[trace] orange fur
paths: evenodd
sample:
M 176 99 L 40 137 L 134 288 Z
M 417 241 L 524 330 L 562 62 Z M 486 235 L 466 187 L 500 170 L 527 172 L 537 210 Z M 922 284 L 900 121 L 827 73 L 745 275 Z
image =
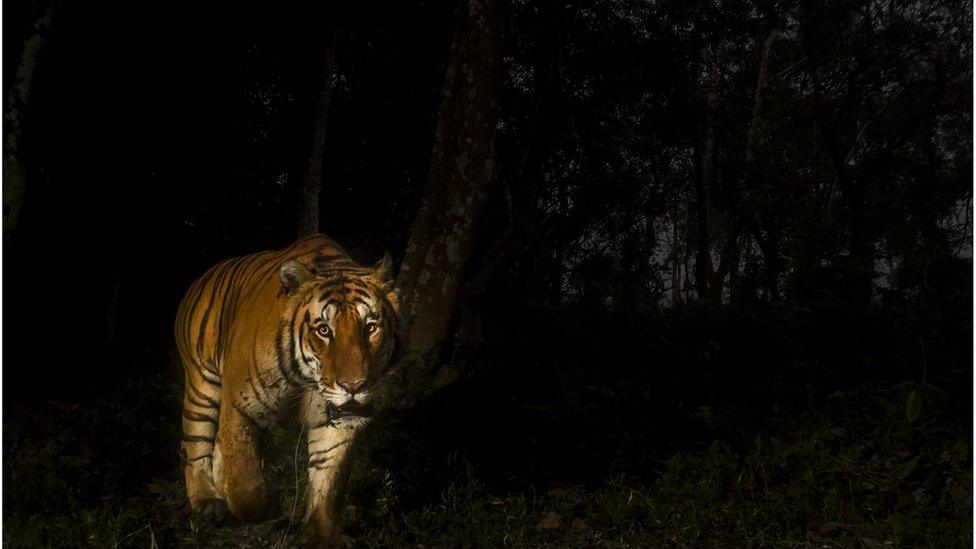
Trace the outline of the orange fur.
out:
M 258 430 L 295 415 L 309 432 L 309 468 L 311 492 L 304 531 L 310 539 L 330 540 L 339 535 L 334 519 L 335 499 L 341 483 L 344 459 L 354 428 L 365 422 L 362 412 L 377 378 L 389 364 L 395 343 L 397 304 L 390 279 L 388 258 L 372 269 L 358 266 L 338 244 L 323 235 L 312 235 L 283 250 L 263 252 L 224 261 L 210 269 L 190 287 L 179 308 L 175 326 L 176 338 L 186 377 L 183 422 L 184 436 L 182 445 L 186 483 L 191 506 L 207 518 L 218 518 L 224 506 L 239 520 L 262 520 L 273 511 L 261 472 L 261 460 L 254 440 Z

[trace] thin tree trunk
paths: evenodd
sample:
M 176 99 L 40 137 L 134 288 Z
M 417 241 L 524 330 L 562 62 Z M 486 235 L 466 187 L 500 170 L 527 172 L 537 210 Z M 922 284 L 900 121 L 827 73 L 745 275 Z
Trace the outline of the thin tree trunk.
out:
M 501 66 L 502 0 L 470 0 L 454 34 L 446 74 L 427 183 L 397 282 L 401 294 L 404 354 L 398 369 L 403 377 L 400 381 L 402 393 L 396 397 L 400 404 L 409 404 L 428 391 L 438 359 L 439 344 L 448 337 L 448 329 L 457 304 L 464 268 L 474 247 L 476 229 L 485 205 L 489 185 L 494 175 L 495 152 L 494 145 L 497 115 L 496 98 Z
M 700 147 L 696 147 L 695 194 L 694 205 L 697 230 L 696 238 L 695 285 L 699 300 L 707 300 L 709 296 L 709 284 L 712 273 L 710 250 L 707 179 L 705 164 L 711 157 L 711 139 L 706 135 L 704 142 Z
M 320 72 L 321 80 L 318 97 L 315 104 L 314 129 L 310 151 L 305 164 L 299 200 L 299 223 L 298 232 L 301 237 L 319 232 L 320 212 L 319 204 L 322 181 L 322 173 L 326 143 L 327 122 L 333 87 L 337 30 L 334 11 L 328 17 L 328 24 L 325 34 L 325 41 L 322 52 Z
M 752 114 L 747 133 L 745 154 L 746 174 L 747 180 L 751 175 L 751 165 L 753 160 L 758 131 L 758 120 L 762 109 L 763 91 L 766 85 L 768 78 L 768 66 L 770 55 L 772 45 L 778 35 L 778 29 L 772 29 L 764 43 L 757 75 L 757 80 L 756 87 L 754 91 L 754 101 Z
M 16 229 L 27 184 L 27 169 L 24 164 L 22 136 L 24 120 L 30 100 L 37 63 L 46 43 L 47 36 L 58 2 L 52 1 L 47 8 L 33 23 L 33 32 L 25 42 L 13 83 L 10 87 L 4 115 L 5 134 L 4 138 L 3 227 L 5 242 L 10 242 Z
M 738 241 L 733 246 L 729 260 L 728 275 L 728 284 L 729 290 L 728 303 L 738 302 L 739 270 L 741 251 Z
M 654 255 L 657 243 L 657 237 L 654 224 L 655 218 L 646 213 L 644 230 L 642 236 L 641 248 L 639 256 L 639 263 L 637 271 L 639 288 L 637 296 L 638 305 L 642 307 L 649 305 L 651 296 L 650 287 L 650 281 L 652 276 L 651 265 Z
M 562 300 L 562 285 L 564 269 L 565 243 L 563 238 L 555 238 L 554 253 L 552 263 L 550 284 L 548 290 L 548 301 L 551 305 L 558 306 Z M 558 190 L 558 200 L 561 215 L 568 215 L 569 206 L 566 185 L 562 184 Z
M 852 258 L 863 259 L 866 255 L 863 230 L 865 206 L 864 201 L 864 186 L 851 175 L 846 158 L 841 148 L 839 141 L 833 128 L 821 127 L 821 133 L 823 137 L 835 171 L 836 180 L 840 183 L 841 189 L 848 205 L 849 221 L 849 252 Z
M 768 291 L 769 298 L 773 301 L 779 301 L 780 295 L 778 284 L 778 280 L 780 260 L 777 240 L 770 234 L 764 235 L 762 231 L 755 223 L 750 221 L 747 225 L 748 230 L 756 242 L 762 255 L 765 267 L 765 279 L 764 289 Z
M 727 244 L 720 257 L 720 264 L 712 278 L 711 298 L 716 301 L 721 302 L 725 278 L 728 273 L 730 289 L 734 283 L 737 273 L 739 256 L 738 241 L 743 229 L 741 221 L 737 219 L 740 206 L 737 178 L 729 177 L 726 191 L 729 208 Z M 742 177 L 743 187 L 748 188 L 752 186 L 753 163 L 758 135 L 759 119 L 762 111 L 763 95 L 768 79 L 768 66 L 772 46 L 778 35 L 778 29 L 772 29 L 765 40 L 761 51 L 754 92 L 752 113 L 747 128 Z M 730 291 L 730 302 L 732 296 Z
M 724 249 L 721 251 L 719 263 L 713 274 L 712 282 L 710 288 L 711 292 L 710 297 L 714 302 L 722 302 L 722 294 L 726 275 L 730 273 L 730 269 L 736 269 L 738 262 L 738 241 L 742 231 L 742 227 L 733 222 L 729 228 L 729 234 Z
M 855 180 L 847 191 L 850 218 L 850 233 L 849 250 L 852 257 L 864 260 L 867 256 L 867 248 L 865 243 L 864 228 L 866 206 L 865 203 L 865 189 L 863 183 Z
M 700 146 L 696 148 L 695 209 L 697 228 L 697 251 L 695 265 L 695 282 L 698 298 L 702 300 L 707 300 L 711 297 L 710 288 L 712 269 L 710 245 L 709 209 L 708 191 L 711 183 L 714 151 L 714 109 L 717 96 L 718 68 L 712 63 L 709 78 L 703 136 Z
M 678 208 L 674 207 L 671 215 L 672 225 L 672 271 L 671 276 L 672 288 L 672 303 L 677 305 L 681 300 L 682 285 L 681 282 L 681 266 L 683 262 L 681 254 L 682 241 L 679 236 L 678 217 Z

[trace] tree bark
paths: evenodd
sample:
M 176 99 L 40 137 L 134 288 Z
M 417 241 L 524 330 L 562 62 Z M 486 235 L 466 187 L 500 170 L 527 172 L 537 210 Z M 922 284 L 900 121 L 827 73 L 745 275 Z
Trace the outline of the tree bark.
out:
M 326 135 L 329 109 L 332 95 L 337 30 L 334 10 L 329 16 L 321 58 L 321 82 L 315 106 L 313 135 L 309 154 L 304 167 L 299 199 L 299 238 L 320 232 L 319 226 L 320 216 L 319 202 L 322 183 L 322 173 L 326 143 Z
M 495 172 L 496 97 L 501 68 L 502 0 L 469 0 L 453 36 L 427 182 L 397 282 L 402 302 L 403 356 L 398 368 L 402 393 L 396 397 L 400 404 L 409 404 L 428 391 L 437 363 L 439 345 L 445 338 L 456 307 L 464 269 L 474 247 L 476 229 L 486 202 L 488 188 Z
M 5 133 L 4 139 L 3 228 L 5 242 L 11 242 L 17 226 L 27 184 L 27 169 L 24 162 L 22 137 L 23 123 L 30 100 L 37 63 L 46 43 L 47 31 L 50 27 L 58 2 L 52 1 L 47 8 L 33 23 L 33 33 L 26 39 L 14 79 L 9 91 L 4 115 Z

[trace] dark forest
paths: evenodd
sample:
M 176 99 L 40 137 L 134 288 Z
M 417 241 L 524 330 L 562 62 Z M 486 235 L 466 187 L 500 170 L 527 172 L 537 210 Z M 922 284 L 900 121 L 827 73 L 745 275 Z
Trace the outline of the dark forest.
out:
M 973 546 L 972 2 L 962 1 L 596 0 L 592 1 L 466 0 L 257 6 L 148 1 L 135 3 L 38 0 L 3 5 L 3 541 L 10 546 L 289 547 L 303 543 L 308 433 L 285 425 L 261 433 L 262 468 L 278 512 L 263 522 L 202 522 L 188 499 L 180 457 L 184 375 L 173 331 L 180 301 L 196 279 L 221 260 L 289 246 L 300 237 L 321 231 L 366 267 L 389 254 L 401 308 L 397 353 L 380 386 L 385 398 L 350 450 L 348 484 L 335 505 L 343 543 L 357 547 L 586 546 Z

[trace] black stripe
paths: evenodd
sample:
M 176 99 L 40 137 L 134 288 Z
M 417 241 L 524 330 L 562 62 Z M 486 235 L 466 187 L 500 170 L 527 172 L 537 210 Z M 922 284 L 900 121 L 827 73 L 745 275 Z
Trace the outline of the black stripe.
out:
M 350 286 L 357 287 L 364 290 L 368 290 L 368 284 L 359 277 L 355 275 L 351 277 L 345 275 L 349 274 L 345 271 L 339 271 L 334 274 L 334 276 L 327 279 L 320 285 L 320 288 L 325 288 L 339 286 Z
M 207 416 L 203 414 L 192 412 L 188 410 L 184 409 L 183 412 L 183 417 L 190 421 L 203 422 L 211 423 L 215 425 L 217 424 L 217 419 Z
M 247 279 L 250 286 L 249 291 L 244 295 L 243 302 L 249 301 L 254 293 L 264 286 L 265 282 L 275 271 L 278 266 L 277 261 L 273 260 L 281 253 L 268 255 L 263 260 L 265 263 L 253 270 L 253 275 Z
M 188 381 L 185 386 L 192 394 L 192 396 L 209 404 L 210 405 L 205 407 L 212 407 L 216 408 L 219 407 L 219 402 L 208 396 L 203 393 L 192 384 Z
M 344 440 L 326 449 L 313 452 L 309 452 L 309 457 L 321 454 L 325 454 L 340 446 L 349 442 L 349 440 Z
M 308 466 L 310 468 L 320 469 L 324 468 L 325 464 L 329 461 L 328 458 L 322 458 L 320 459 L 310 460 Z
M 358 287 L 352 287 L 354 288 L 349 288 L 348 291 L 354 294 L 359 295 L 365 298 L 371 298 L 370 294 L 364 290 Z
M 185 310 L 181 308 L 183 313 L 182 320 L 182 328 L 184 344 L 189 349 L 191 338 L 192 328 L 191 321 L 194 313 L 199 305 L 199 301 L 206 287 L 206 281 L 210 279 L 210 274 L 214 268 L 211 268 L 198 279 L 193 284 L 185 297 L 183 302 L 186 306 Z M 190 297 L 192 293 L 193 297 Z
M 215 408 L 213 409 L 219 408 L 219 404 L 211 404 L 197 400 L 191 395 L 187 394 L 185 396 L 186 400 L 195 406 L 203 408 Z
M 277 368 L 283 377 L 290 385 L 295 386 L 299 385 L 303 382 L 299 374 L 297 382 L 292 376 L 293 372 L 286 366 L 291 362 L 288 358 L 290 355 L 290 350 L 285 348 L 284 341 L 284 331 L 287 327 L 280 324 L 276 336 L 275 346 L 277 353 L 277 357 L 276 364 Z
M 326 254 L 324 255 L 319 255 L 314 257 L 312 261 L 315 263 L 323 263 L 327 262 L 340 260 L 344 261 L 351 262 L 351 260 L 348 256 L 341 254 Z
M 345 298 L 345 292 L 341 290 L 337 289 L 336 290 L 332 290 L 322 293 L 319 298 L 319 302 L 323 302 L 323 308 L 330 304 L 337 304 L 343 302 Z
M 226 336 L 224 324 L 226 319 L 231 316 L 231 309 L 235 307 L 236 302 L 240 289 L 239 284 L 235 284 L 239 270 L 248 260 L 249 256 L 234 259 L 226 278 L 221 307 L 221 312 L 218 318 L 217 333 L 215 341 L 215 349 L 223 349 L 223 342 Z
M 292 335 L 292 344 L 296 343 L 295 332 L 297 328 L 297 337 L 298 351 L 304 358 L 304 324 L 296 326 L 297 316 L 300 308 L 296 308 L 292 316 L 291 324 L 290 324 Z M 291 364 L 300 377 L 305 378 L 301 374 L 301 365 L 298 361 L 298 356 L 292 356 Z
M 209 319 L 210 314 L 216 301 L 218 294 L 222 290 L 225 277 L 233 260 L 227 260 L 219 265 L 219 271 L 214 273 L 215 277 L 211 283 L 212 285 L 210 297 L 199 327 L 197 347 L 198 354 L 203 354 L 204 350 L 204 340 L 206 333 L 206 329 Z
M 201 377 L 205 382 L 209 384 L 218 387 L 222 386 L 219 376 L 216 380 L 208 378 L 203 372 L 212 373 L 209 369 L 205 369 L 201 371 Z
M 355 295 L 348 299 L 355 303 L 359 303 L 368 307 L 370 307 L 370 304 L 360 297 Z
M 215 438 L 210 438 L 205 436 L 189 435 L 184 435 L 182 439 L 185 442 L 210 443 L 214 442 Z
M 205 371 L 219 378 L 220 374 L 216 367 L 212 368 L 208 367 L 209 361 L 204 361 L 199 364 L 201 372 L 201 375 L 203 375 L 202 372 Z
M 338 279 L 329 279 L 331 280 L 324 281 L 316 286 L 316 288 L 323 292 L 326 292 L 338 290 L 347 290 L 345 281 Z

